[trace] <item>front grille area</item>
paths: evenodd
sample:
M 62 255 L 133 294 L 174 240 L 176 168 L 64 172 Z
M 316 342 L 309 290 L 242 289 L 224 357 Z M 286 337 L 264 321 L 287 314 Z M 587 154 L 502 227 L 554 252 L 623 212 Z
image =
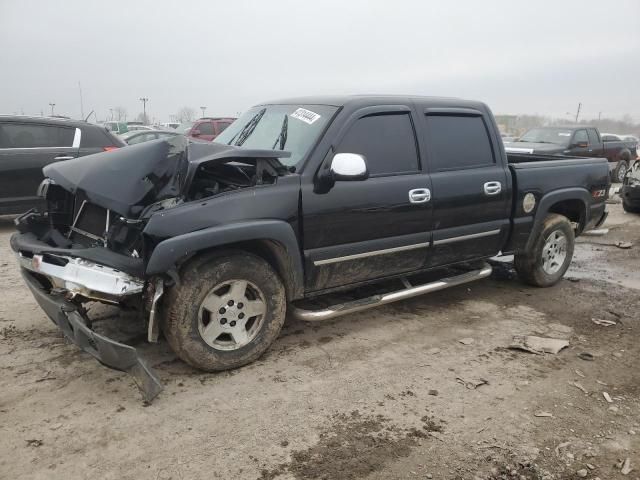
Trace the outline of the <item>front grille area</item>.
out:
M 106 236 L 110 223 L 110 211 L 104 208 L 91 203 L 82 194 L 76 195 L 74 210 L 74 221 L 70 233 L 70 238 L 73 242 L 86 243 L 87 239 L 96 242 L 96 241 L 106 245 Z

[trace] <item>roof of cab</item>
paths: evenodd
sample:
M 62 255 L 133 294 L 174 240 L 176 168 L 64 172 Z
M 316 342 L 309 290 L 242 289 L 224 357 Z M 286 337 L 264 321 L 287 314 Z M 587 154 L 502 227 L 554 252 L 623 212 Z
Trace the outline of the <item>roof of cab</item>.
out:
M 422 105 L 427 104 L 445 105 L 449 107 L 476 108 L 485 105 L 481 102 L 456 98 L 412 95 L 334 95 L 332 96 L 327 95 L 323 96 L 308 96 L 288 98 L 259 103 L 259 105 L 287 104 L 314 105 L 327 105 L 339 107 L 348 106 L 363 107 L 371 105 L 390 104 L 396 104 L 400 101 L 405 102 L 411 102 Z
M 9 122 L 34 123 L 55 125 L 76 126 L 85 126 L 90 124 L 82 120 L 77 120 L 68 118 L 44 116 L 11 115 L 0 114 L 0 121 Z

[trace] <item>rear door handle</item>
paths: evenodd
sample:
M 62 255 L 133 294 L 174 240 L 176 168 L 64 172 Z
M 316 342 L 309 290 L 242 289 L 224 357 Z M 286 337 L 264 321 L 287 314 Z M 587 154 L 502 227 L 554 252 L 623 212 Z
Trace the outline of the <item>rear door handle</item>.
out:
M 431 191 L 427 188 L 421 188 L 417 189 L 413 189 L 409 191 L 409 199 L 410 203 L 425 203 L 430 201 L 431 197 Z
M 54 160 L 59 160 L 57 161 L 66 160 L 70 160 L 76 158 L 72 156 L 57 156 L 59 157 L 55 157 Z
M 492 182 L 488 182 L 484 183 L 484 192 L 485 194 L 490 196 L 499 194 L 501 191 L 501 183 L 497 181 L 490 181 Z

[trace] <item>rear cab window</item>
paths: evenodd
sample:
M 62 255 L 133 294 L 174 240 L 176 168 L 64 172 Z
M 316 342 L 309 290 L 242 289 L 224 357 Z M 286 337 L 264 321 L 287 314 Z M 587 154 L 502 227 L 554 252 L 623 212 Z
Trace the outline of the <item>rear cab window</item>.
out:
M 212 122 L 203 122 L 196 125 L 195 124 L 194 130 L 198 130 L 199 131 L 201 135 L 214 135 L 214 131 L 213 124 Z
M 337 148 L 335 153 L 356 153 L 364 156 L 371 176 L 383 176 L 418 172 L 420 168 L 418 158 L 415 134 L 409 113 L 399 113 L 395 114 L 380 114 L 368 116 L 356 120 L 344 137 Z
M 49 148 L 72 147 L 76 128 L 53 125 L 46 125 L 34 123 L 2 123 L 0 126 L 0 148 Z
M 425 144 L 428 145 L 430 170 L 434 172 L 486 167 L 495 165 L 496 161 L 488 130 L 482 116 L 478 115 L 426 114 L 427 131 L 423 132 Z

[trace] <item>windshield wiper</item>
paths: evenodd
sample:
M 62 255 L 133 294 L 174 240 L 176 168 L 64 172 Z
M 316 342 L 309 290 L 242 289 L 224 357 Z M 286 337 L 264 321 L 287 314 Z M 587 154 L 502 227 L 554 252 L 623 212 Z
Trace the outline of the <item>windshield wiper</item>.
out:
M 237 137 L 237 139 L 234 145 L 241 146 L 253 132 L 263 116 L 266 111 L 266 107 L 258 112 L 254 115 L 236 135 L 234 135 L 227 144 L 231 145 Z
M 277 145 L 279 141 L 279 150 L 283 150 L 287 140 L 288 126 L 288 115 L 285 113 L 280 132 L 273 145 L 271 150 L 275 150 L 276 145 Z

